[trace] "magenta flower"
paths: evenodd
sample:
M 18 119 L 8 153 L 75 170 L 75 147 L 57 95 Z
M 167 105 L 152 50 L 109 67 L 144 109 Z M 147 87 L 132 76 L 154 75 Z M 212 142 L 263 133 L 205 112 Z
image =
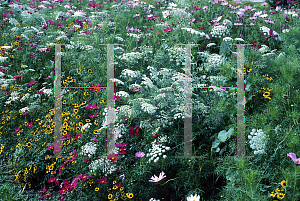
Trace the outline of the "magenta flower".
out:
M 113 100 L 120 101 L 120 100 L 119 96 L 115 96 L 115 95 L 111 97 L 112 99 Z
M 166 177 L 164 172 L 161 172 L 158 178 L 156 175 L 155 175 L 150 178 L 152 179 L 148 181 L 151 182 L 158 182 L 165 178 Z
M 291 152 L 292 153 L 290 153 L 286 155 L 292 158 L 290 159 L 292 159 L 294 163 L 299 164 L 300 164 L 300 158 L 296 158 L 296 155 L 295 154 Z
M 20 129 L 22 127 L 18 127 L 18 128 L 14 130 L 16 131 L 12 133 L 17 133 Z
M 48 150 L 49 150 L 54 148 L 54 144 L 50 145 L 50 146 L 45 149 Z
M 144 152 L 138 152 L 134 155 L 137 157 L 144 157 L 145 156 Z
M 76 134 L 75 139 L 79 139 L 82 135 L 82 133 L 78 133 L 80 134 Z
M 30 58 L 34 58 L 34 55 L 32 54 L 29 55 Z
M 95 89 L 91 89 L 92 92 L 96 92 L 96 93 L 101 90 L 101 88 L 97 88 Z M 99 87 L 101 85 L 99 84 L 95 85 L 93 84 L 92 83 L 92 87 Z
M 106 184 L 107 180 L 107 178 L 105 177 L 103 177 L 97 181 L 99 182 L 97 183 L 102 184 Z
M 47 180 L 48 183 L 52 183 L 56 181 L 56 178 L 54 177 L 51 178 Z
M 268 35 L 264 35 L 264 33 L 259 33 L 267 39 L 270 37 L 278 37 L 278 35 L 274 35 L 273 32 L 272 28 L 271 30 L 270 28 L 269 33 Z
M 93 118 L 98 116 L 96 115 L 99 113 L 93 114 L 95 113 L 91 113 L 89 116 L 89 118 Z
M 108 159 L 112 161 L 113 162 L 117 161 L 119 159 L 118 154 L 116 154 L 112 153 L 114 154 L 109 154 L 108 157 Z
M 135 88 L 131 89 L 131 91 L 136 92 L 141 90 L 138 88 L 133 87 Z
M 55 25 L 55 22 L 50 20 L 50 18 L 48 21 L 51 25 Z
M 139 133 L 139 126 L 136 126 L 135 130 L 132 125 L 129 129 L 129 135 L 131 135 L 131 138 L 134 138 L 134 135 L 138 136 L 139 135 L 138 131 Z
M 18 47 L 17 50 L 20 51 L 24 49 L 22 47 Z
M 30 86 L 36 85 L 36 82 L 33 80 L 29 82 L 29 86 L 32 87 Z

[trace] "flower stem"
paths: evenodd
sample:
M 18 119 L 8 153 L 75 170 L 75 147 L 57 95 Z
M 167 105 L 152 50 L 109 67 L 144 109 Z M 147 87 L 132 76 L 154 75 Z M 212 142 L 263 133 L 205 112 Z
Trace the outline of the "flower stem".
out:
M 295 173 L 294 186 L 293 197 L 293 201 L 295 201 L 294 196 L 295 192 L 296 180 L 297 164 L 295 167 Z

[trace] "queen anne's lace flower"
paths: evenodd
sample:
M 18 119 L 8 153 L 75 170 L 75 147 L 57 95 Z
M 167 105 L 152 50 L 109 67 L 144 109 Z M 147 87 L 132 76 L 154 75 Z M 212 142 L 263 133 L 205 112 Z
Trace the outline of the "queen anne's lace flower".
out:
M 93 153 L 94 155 L 97 149 L 96 144 L 92 143 L 94 142 L 90 142 L 80 148 L 82 149 L 82 150 L 80 154 L 85 156 L 87 155 L 89 157 L 93 155 Z
M 212 34 L 212 37 L 217 37 L 219 38 L 229 33 L 229 32 L 226 26 L 220 25 L 218 26 L 213 27 L 213 28 L 210 34 Z
M 267 137 L 264 132 L 260 129 L 256 131 L 256 129 L 252 129 L 252 131 L 249 136 L 248 134 L 248 139 L 250 139 L 249 144 L 250 142 L 250 146 L 254 151 L 255 149 L 254 154 L 259 154 L 263 153 L 266 146 L 267 141 Z

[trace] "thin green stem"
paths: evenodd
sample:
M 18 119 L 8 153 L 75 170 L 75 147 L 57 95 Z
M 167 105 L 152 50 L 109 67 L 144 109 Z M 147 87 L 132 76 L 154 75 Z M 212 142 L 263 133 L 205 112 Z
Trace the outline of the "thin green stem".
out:
M 295 173 L 294 186 L 293 195 L 293 199 L 291 200 L 295 201 L 294 197 L 295 193 L 296 181 L 296 175 L 297 169 L 297 165 L 295 165 Z

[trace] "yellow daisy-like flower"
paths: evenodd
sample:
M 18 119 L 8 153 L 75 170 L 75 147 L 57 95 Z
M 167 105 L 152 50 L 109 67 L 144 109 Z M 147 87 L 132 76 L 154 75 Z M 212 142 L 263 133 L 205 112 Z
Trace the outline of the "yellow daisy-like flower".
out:
M 266 79 L 270 81 L 273 80 L 271 77 Z
M 30 142 L 29 141 L 26 145 L 27 147 L 31 147 L 32 143 Z
M 114 179 L 113 184 L 116 184 L 118 182 L 115 180 Z
M 131 193 L 126 193 L 126 195 L 129 199 L 133 198 L 133 194 Z
M 275 197 L 277 193 L 271 192 L 270 196 Z
M 124 189 L 124 187 L 122 187 L 121 186 L 120 191 L 123 191 Z
M 97 187 L 96 186 L 95 191 L 99 191 L 99 188 Z
M 267 75 L 269 74 L 265 74 L 265 75 L 262 76 L 264 77 L 269 76 Z
M 118 187 L 119 186 L 114 185 L 113 190 L 116 190 Z
M 286 181 L 284 180 L 279 183 L 277 184 L 282 184 L 280 185 L 284 188 L 286 188 Z
M 111 199 L 113 195 L 111 194 L 109 194 L 108 197 L 108 199 Z
M 118 197 L 116 197 L 115 196 L 114 201 L 118 200 Z
M 266 92 L 262 95 L 265 96 L 269 96 L 270 94 L 270 92 Z
M 284 198 L 285 194 L 281 193 L 278 193 L 277 196 L 277 198 L 282 199 Z

